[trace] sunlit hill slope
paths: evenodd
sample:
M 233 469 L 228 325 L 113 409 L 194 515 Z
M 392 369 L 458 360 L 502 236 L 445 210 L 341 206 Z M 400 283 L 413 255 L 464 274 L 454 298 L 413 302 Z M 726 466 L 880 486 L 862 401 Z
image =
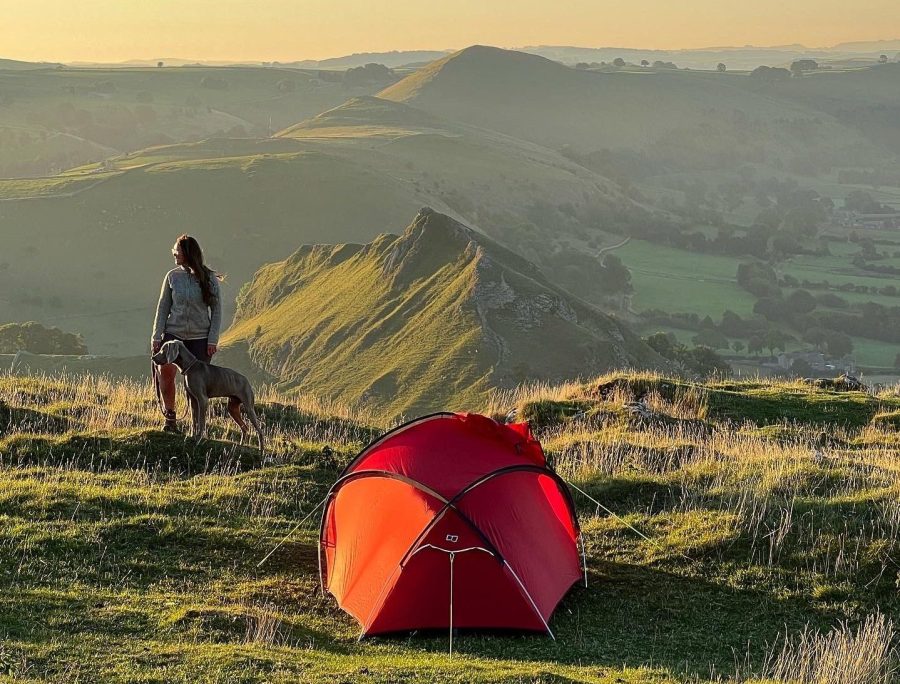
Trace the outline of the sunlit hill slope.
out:
M 445 408 L 470 409 L 484 402 L 488 389 L 512 386 L 525 379 L 556 381 L 619 367 L 665 368 L 667 364 L 620 323 L 550 284 L 532 263 L 446 216 L 424 208 L 401 236 L 383 235 L 367 245 L 304 246 L 288 259 L 262 268 L 240 294 L 234 326 L 225 334 L 226 343 L 248 342 L 252 360 L 282 382 L 282 386 L 353 402 L 366 399 L 387 413 L 412 413 Z

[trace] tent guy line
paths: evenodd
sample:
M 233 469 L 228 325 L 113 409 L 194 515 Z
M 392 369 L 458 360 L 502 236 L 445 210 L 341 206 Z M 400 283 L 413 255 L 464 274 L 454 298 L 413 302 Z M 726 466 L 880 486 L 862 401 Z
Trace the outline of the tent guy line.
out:
M 580 488 L 568 480 L 564 480 L 566 484 L 583 495 L 591 501 L 597 506 L 597 510 L 602 510 L 619 521 L 642 538 L 654 545 L 661 550 L 669 551 L 656 540 L 646 535 L 629 523 L 622 517 L 617 514 Z M 679 555 L 689 560 L 693 560 L 682 552 L 675 552 Z M 585 585 L 587 580 L 585 576 Z
M 315 507 L 308 512 L 306 516 L 295 525 L 266 555 L 257 565 L 258 568 L 262 566 L 272 555 L 279 548 L 307 521 L 326 501 L 329 498 L 327 494 Z

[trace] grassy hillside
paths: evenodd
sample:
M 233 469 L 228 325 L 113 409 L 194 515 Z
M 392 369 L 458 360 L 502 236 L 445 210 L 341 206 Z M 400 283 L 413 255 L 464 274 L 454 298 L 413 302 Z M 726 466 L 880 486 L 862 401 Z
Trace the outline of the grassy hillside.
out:
M 0 177 L 45 175 L 153 145 L 200 139 L 215 135 L 263 136 L 334 106 L 353 95 L 370 94 L 385 84 L 344 86 L 339 72 L 328 78 L 320 78 L 317 71 L 255 67 L 217 67 L 47 68 L 26 70 L 0 63 Z
M 604 178 L 550 151 L 529 143 L 447 122 L 405 106 L 361 97 L 268 139 L 211 138 L 200 142 L 154 147 L 116 158 L 104 165 L 87 165 L 55 177 L 0 182 L 0 231 L 5 243 L 0 262 L 0 321 L 34 320 L 63 325 L 82 334 L 91 353 L 129 355 L 143 351 L 162 275 L 170 266 L 169 247 L 180 232 L 194 233 L 205 247 L 209 263 L 228 274 L 226 322 L 238 290 L 262 264 L 285 258 L 300 244 L 322 242 L 364 242 L 405 222 L 420 207 L 426 204 L 459 217 L 537 260 L 553 251 L 561 238 L 575 239 L 576 222 L 535 224 L 534 204 L 607 207 L 611 216 L 635 206 Z
M 303 398 L 260 393 L 259 407 L 266 420 L 274 461 L 262 466 L 254 449 L 241 449 L 217 408 L 209 440 L 199 443 L 163 433 L 146 385 L 0 376 L 0 679 L 13 682 L 332 682 L 590 682 L 597 684 L 795 681 L 888 684 L 896 674 L 898 599 L 900 473 L 895 421 L 900 402 L 895 392 L 836 394 L 796 384 L 737 383 L 699 386 L 651 375 L 610 375 L 582 384 L 526 389 L 496 399 L 486 411 L 518 407 L 520 416 L 530 418 L 559 472 L 616 515 L 574 491 L 587 546 L 588 587 L 574 587 L 551 619 L 556 641 L 541 636 L 460 634 L 451 661 L 445 634 L 357 640 L 358 626 L 317 590 L 316 522 L 306 521 L 260 568 L 259 561 L 319 503 L 343 463 L 385 427 L 366 416 Z M 642 419 L 627 411 L 633 397 L 642 396 L 649 411 Z
M 573 69 L 539 56 L 475 45 L 437 61 L 380 92 L 378 97 L 404 102 L 445 117 L 496 130 L 554 148 L 569 144 L 582 151 L 671 145 L 670 154 L 726 154 L 731 157 L 768 155 L 780 157 L 797 147 L 815 146 L 831 156 L 865 143 L 862 136 L 840 124 L 836 118 L 787 98 L 774 97 L 771 93 L 747 92 L 747 74 L 689 73 L 672 70 L 645 70 L 604 73 Z M 818 116 L 814 139 L 799 140 L 792 134 L 790 122 Z M 718 136 L 728 136 L 730 151 L 714 150 Z M 706 142 L 685 140 L 687 133 L 705 131 Z
M 554 381 L 622 366 L 664 368 L 665 362 L 639 341 L 626 327 L 551 285 L 534 265 L 447 216 L 423 208 L 401 236 L 383 235 L 367 245 L 304 245 L 287 260 L 264 266 L 241 292 L 234 324 L 224 336 L 224 343 L 246 342 L 252 361 L 280 380 L 281 387 L 328 396 L 347 402 L 366 401 L 387 414 L 420 413 L 449 408 L 470 410 L 482 403 L 491 387 L 510 387 L 526 379 Z
M 22 94 L 8 109 L 30 125 L 41 117 L 27 115 L 27 102 L 53 113 L 60 90 L 78 98 L 75 120 L 90 100 L 108 114 L 133 97 L 135 110 L 165 102 L 187 111 L 178 99 L 198 89 L 209 111 L 159 118 L 156 125 L 174 127 L 221 113 L 266 125 L 254 135 L 200 126 L 200 138 L 211 130 L 229 133 L 196 141 L 146 147 L 48 177 L 0 180 L 0 287 L 0 321 L 36 320 L 81 332 L 92 353 L 134 355 L 145 348 L 148 323 L 172 238 L 183 230 L 199 235 L 212 264 L 228 273 L 226 321 L 239 288 L 264 264 L 279 260 L 304 243 L 367 242 L 427 204 L 475 228 L 539 265 L 553 282 L 596 305 L 613 308 L 649 333 L 659 324 L 640 315 L 650 309 L 719 320 L 726 309 L 751 319 L 758 298 L 736 284 L 737 266 L 750 261 L 773 263 L 787 296 L 801 286 L 819 298 L 846 294 L 847 305 L 895 305 L 894 269 L 900 268 L 894 227 L 869 228 L 843 206 L 853 192 L 865 191 L 888 209 L 900 206 L 893 135 L 899 70 L 894 65 L 828 70 L 778 83 L 742 74 L 647 68 L 600 71 L 572 69 L 534 55 L 474 46 L 431 64 L 374 97 L 363 95 L 333 106 L 355 92 L 304 71 L 255 68 L 113 69 L 106 84 L 103 70 L 59 70 L 16 83 Z M 803 348 L 806 330 L 821 325 L 856 337 L 857 362 L 879 374 L 893 371 L 896 335 L 870 324 L 888 315 L 869 316 L 869 322 L 836 321 L 837 310 L 824 303 L 802 320 L 756 320 L 758 330 L 787 335 L 787 349 Z M 597 282 L 598 263 L 613 248 L 631 273 L 631 283 L 611 297 Z M 289 87 L 281 82 L 290 76 L 304 81 Z M 752 335 L 730 341 L 748 346 Z M 693 338 L 698 326 L 681 330 Z

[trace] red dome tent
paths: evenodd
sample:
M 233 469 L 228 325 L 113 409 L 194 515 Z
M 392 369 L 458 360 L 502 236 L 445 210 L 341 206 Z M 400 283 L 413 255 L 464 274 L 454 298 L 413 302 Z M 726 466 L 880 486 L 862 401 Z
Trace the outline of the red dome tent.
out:
M 540 444 L 532 437 L 527 423 L 503 425 L 478 414 L 437 413 L 415 420 L 390 431 L 364 449 L 335 482 L 326 500 L 321 524 L 319 561 L 321 584 L 335 596 L 339 605 L 362 624 L 362 636 L 415 629 L 447 629 L 460 628 L 495 628 L 550 632 L 548 621 L 559 601 L 582 575 L 578 546 L 580 534 L 572 499 L 562 480 L 546 463 Z

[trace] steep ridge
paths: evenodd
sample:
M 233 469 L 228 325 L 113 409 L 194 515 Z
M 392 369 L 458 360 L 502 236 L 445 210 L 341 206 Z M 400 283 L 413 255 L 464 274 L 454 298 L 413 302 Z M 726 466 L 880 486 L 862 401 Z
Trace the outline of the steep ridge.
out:
M 449 217 L 427 208 L 421 210 L 402 236 L 382 235 L 369 244 L 305 245 L 286 260 L 263 267 L 241 293 L 233 326 L 225 335 L 226 343 L 247 343 L 251 359 L 265 371 L 279 378 L 283 387 L 325 395 L 349 402 L 365 400 L 389 415 L 444 409 L 472 409 L 482 404 L 489 389 L 509 387 L 526 380 L 556 381 L 599 373 L 615 367 L 665 368 L 667 364 L 621 323 L 550 284 L 532 263 Z

